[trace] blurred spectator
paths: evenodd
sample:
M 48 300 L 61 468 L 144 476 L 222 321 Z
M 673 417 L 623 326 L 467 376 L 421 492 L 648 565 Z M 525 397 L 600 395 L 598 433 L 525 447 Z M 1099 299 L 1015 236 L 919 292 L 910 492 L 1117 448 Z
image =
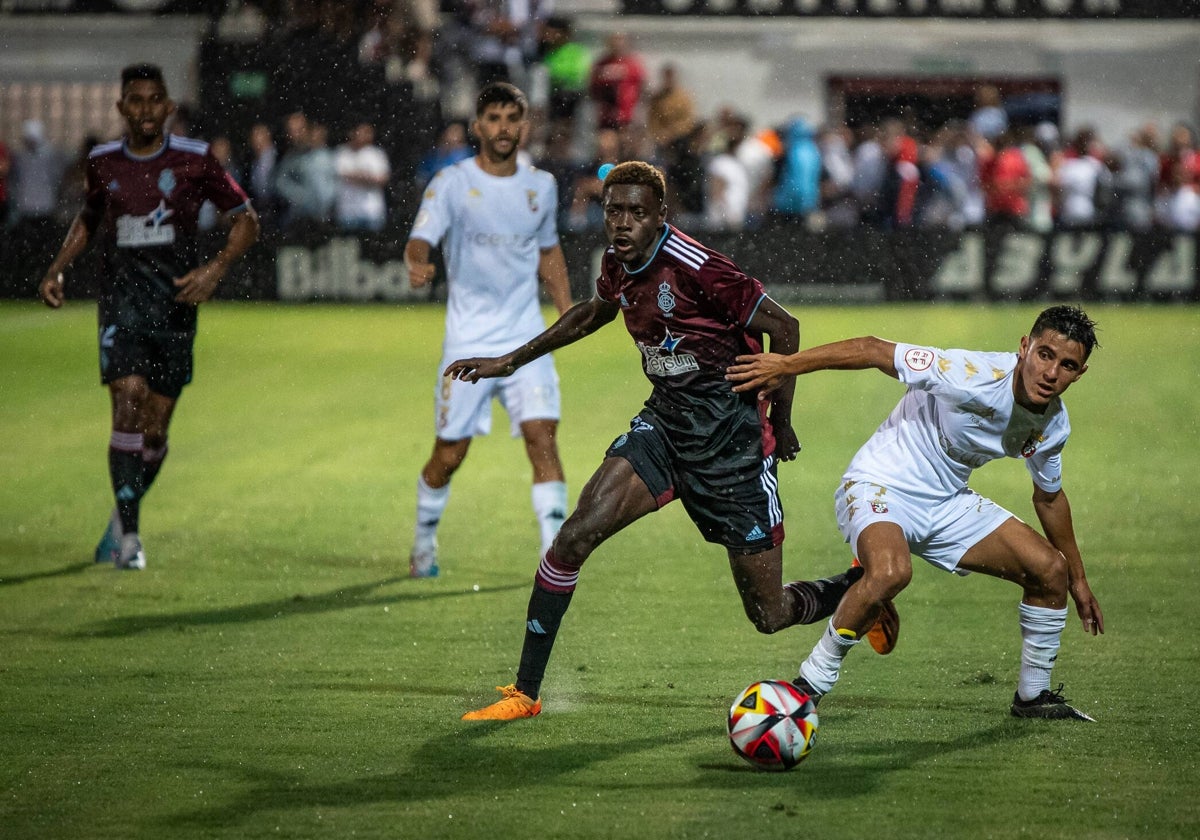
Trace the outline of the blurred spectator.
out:
M 854 227 L 858 222 L 858 208 L 852 192 L 854 165 L 850 150 L 851 132 L 845 125 L 823 127 L 818 136 L 817 143 L 821 158 L 822 171 L 821 182 L 821 204 L 826 226 L 838 228 Z
M 1157 130 L 1153 124 L 1147 124 L 1132 134 L 1128 146 L 1118 154 L 1119 163 L 1114 182 L 1119 208 L 1117 224 L 1131 231 L 1145 231 L 1153 226 L 1155 197 L 1159 176 L 1159 162 Z
M 548 116 L 551 121 L 566 121 L 573 131 L 577 111 L 586 94 L 592 59 L 589 50 L 575 39 L 574 26 L 570 17 L 552 16 L 547 19 L 543 27 L 541 39 L 542 59 L 548 82 Z
M 558 121 L 552 124 L 544 146 L 544 152 L 536 161 L 537 167 L 553 175 L 558 186 L 558 224 L 561 230 L 569 227 L 573 185 L 586 174 L 586 163 L 577 158 L 574 152 L 573 135 L 568 122 Z
M 1022 127 L 1016 131 L 1020 141 L 1020 148 L 1030 172 L 1029 209 L 1027 221 L 1030 229 L 1043 233 L 1051 231 L 1054 224 L 1054 205 L 1057 187 L 1056 169 L 1059 162 L 1058 145 L 1059 131 L 1053 123 L 1042 122 L 1036 128 Z
M 8 183 L 11 166 L 11 157 L 7 146 L 0 140 L 0 230 L 4 227 L 8 214 Z
M 1058 220 L 1061 225 L 1067 227 L 1088 227 L 1098 223 L 1097 197 L 1110 183 L 1111 175 L 1103 162 L 1097 157 L 1104 153 L 1096 146 L 1094 130 L 1085 126 L 1078 131 L 1065 151 L 1062 161 L 1058 169 L 1059 199 Z
M 998 89 L 992 85 L 983 85 L 977 89 L 975 97 L 976 106 L 968 121 L 969 125 L 978 135 L 991 142 L 996 142 L 1003 133 L 1008 130 L 1008 117 L 1003 107 L 1001 95 Z
M 658 149 L 665 150 L 681 138 L 691 134 L 697 121 L 697 115 L 693 95 L 679 84 L 678 68 L 673 63 L 666 63 L 660 68 L 658 87 L 647 98 L 646 120 L 649 137 Z
M 980 179 L 985 199 L 986 220 L 991 224 L 1012 225 L 1023 225 L 1028 217 L 1029 209 L 1028 193 L 1032 182 L 1032 177 L 1024 155 L 1015 143 L 1012 133 L 1005 131 L 997 137 L 995 147 L 981 157 Z
M 576 230 L 598 229 L 602 226 L 603 216 L 600 204 L 603 184 L 597 173 L 600 166 L 607 163 L 615 164 L 621 162 L 620 133 L 614 128 L 602 128 L 596 132 L 596 146 L 593 159 L 582 170 L 571 186 L 571 201 L 569 213 L 570 227 Z
M 885 127 L 885 143 L 884 150 L 888 160 L 883 183 L 880 202 L 883 226 L 887 229 L 905 229 L 915 225 L 918 218 L 918 201 L 920 197 L 922 180 L 919 145 L 898 120 L 891 120 Z
M 264 123 L 255 123 L 250 130 L 248 141 L 250 158 L 243 181 L 247 191 L 265 229 L 273 228 L 277 220 L 277 199 L 274 189 L 274 176 L 278 155 L 271 129 Z
M 859 142 L 854 151 L 853 160 L 854 169 L 851 185 L 851 192 L 857 203 L 861 222 L 870 227 L 882 227 L 882 215 L 880 202 L 887 165 L 887 160 L 880 138 L 880 129 L 873 125 L 863 125 L 859 131 Z
M 441 169 L 472 156 L 473 150 L 467 141 L 467 131 L 465 125 L 458 121 L 451 121 L 443 129 L 434 148 L 424 155 L 418 165 L 416 175 L 416 186 L 422 190 Z
M 1162 220 L 1165 227 L 1170 230 L 1183 233 L 1195 233 L 1200 231 L 1200 196 L 1195 175 L 1184 159 L 1176 159 L 1172 177 L 1173 183 L 1169 186 L 1165 197 Z
M 234 158 L 232 145 L 228 137 L 221 135 L 216 135 L 209 144 L 212 153 L 226 172 L 237 182 L 242 185 L 241 167 Z M 205 201 L 201 208 L 197 221 L 198 227 L 202 230 L 212 230 L 218 226 L 220 219 L 220 215 L 215 206 L 209 201 Z
M 475 74 L 476 89 L 494 81 L 509 81 L 527 90 L 526 70 L 538 57 L 541 27 L 549 14 L 551 3 L 547 0 L 464 0 L 468 32 L 468 47 Z
M 166 129 L 167 133 L 180 137 L 192 137 L 195 130 L 195 118 L 192 106 L 186 103 L 177 103 L 173 112 L 168 118 Z
M 288 119 L 290 145 L 277 166 L 274 185 L 276 193 L 283 202 L 281 225 L 285 230 L 324 225 L 330 221 L 337 189 L 337 175 L 332 152 L 327 145 L 328 132 L 324 125 L 316 122 L 310 123 L 300 114 L 304 129 L 303 134 L 297 134 L 298 122 L 294 113 Z
M 21 126 L 21 148 L 13 155 L 8 183 L 11 222 L 26 220 L 52 220 L 57 204 L 58 191 L 67 165 L 63 155 L 47 140 L 43 123 L 37 120 L 27 120 Z
M 338 184 L 335 206 L 335 220 L 341 229 L 349 231 L 381 231 L 386 224 L 387 212 L 384 189 L 388 183 L 391 173 L 387 155 L 375 143 L 374 126 L 368 122 L 360 122 L 351 129 L 347 142 L 338 147 L 334 158 Z
M 719 138 L 720 147 L 708 161 L 705 172 L 706 193 L 705 200 L 705 221 L 712 230 L 741 230 L 745 225 L 748 213 L 750 196 L 750 178 L 745 166 L 735 153 L 745 139 L 749 126 L 747 118 L 738 115 L 730 115 L 725 120 Z
M 646 73 L 641 60 L 631 49 L 628 36 L 621 31 L 609 34 L 606 44 L 606 51 L 596 60 L 591 69 L 589 85 L 589 94 L 597 109 L 597 127 L 602 128 L 623 129 L 633 121 L 642 96 L 646 80 Z
M 812 127 L 803 117 L 794 117 L 785 126 L 782 132 L 783 148 L 779 170 L 775 184 L 769 217 L 780 223 L 790 224 L 804 219 L 819 207 L 821 170 L 821 158 Z
M 1197 142 L 1194 130 L 1187 123 L 1179 122 L 1172 127 L 1166 148 L 1161 156 L 1159 182 L 1160 189 L 1167 194 L 1175 192 L 1181 170 L 1192 178 L 1200 182 L 1200 153 L 1197 149 Z
M 922 152 L 923 160 L 922 164 L 926 177 L 927 188 L 919 209 L 919 223 L 922 227 L 961 230 L 965 225 L 965 208 L 968 197 L 968 187 L 955 153 L 955 129 L 949 125 L 945 125 L 935 132 Z
M 783 142 L 776 128 L 768 127 L 748 135 L 736 149 L 735 154 L 747 173 L 749 193 L 747 223 L 751 225 L 764 218 L 770 207 L 771 188 L 773 188 L 776 166 L 783 153 Z

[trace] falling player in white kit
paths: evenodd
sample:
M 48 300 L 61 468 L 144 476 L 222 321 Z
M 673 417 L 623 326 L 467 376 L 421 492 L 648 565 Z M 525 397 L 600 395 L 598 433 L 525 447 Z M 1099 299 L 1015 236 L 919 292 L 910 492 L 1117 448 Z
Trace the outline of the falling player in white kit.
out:
M 1095 324 L 1078 307 L 1054 306 L 1041 313 L 1016 354 L 937 349 L 863 337 L 815 347 L 787 356 L 768 354 L 740 357 L 728 374 L 737 391 L 769 392 L 788 376 L 821 370 L 876 368 L 906 384 L 908 391 L 894 410 L 850 462 L 835 497 L 838 526 L 866 570 L 862 579 L 847 592 L 817 645 L 801 667 L 797 682 L 818 697 L 833 689 L 846 654 L 874 624 L 883 600 L 897 596 L 912 579 L 911 553 L 938 567 L 959 574 L 975 571 L 1013 581 L 1024 589 L 1018 617 L 1023 641 L 1018 687 L 1010 709 L 1015 717 L 1091 719 L 1050 688 L 1051 674 L 1066 622 L 1068 593 L 1073 597 L 1085 633 L 1103 633 L 1102 611 L 1087 581 L 1061 476 L 1061 453 L 1071 429 L 1061 394 L 1087 370 L 1087 360 L 1096 343 Z M 973 469 L 1005 456 L 1024 459 L 1034 485 L 1033 505 L 1046 537 L 967 486 Z
M 434 276 L 430 249 L 441 242 L 447 277 L 448 299 L 441 371 L 457 358 L 498 354 L 527 341 L 545 330 L 538 294 L 539 278 L 560 315 L 572 306 L 567 271 L 556 228 L 557 186 L 552 175 L 519 162 L 518 152 L 527 122 L 528 100 L 519 89 L 507 83 L 493 83 L 479 93 L 472 130 L 479 142 L 479 154 L 440 171 L 426 190 L 404 252 L 412 287 L 426 286 Z M 549 547 L 567 513 L 567 490 L 555 439 L 561 410 L 558 379 L 552 359 L 548 355 L 506 378 L 470 383 L 441 376 L 435 394 L 435 445 L 418 478 L 416 526 L 409 571 L 414 578 L 438 575 L 436 530 L 448 502 L 451 478 L 465 458 L 473 436 L 491 432 L 491 400 L 498 399 L 509 415 L 513 437 L 522 435 L 533 472 L 532 503 L 539 523 L 542 553 Z

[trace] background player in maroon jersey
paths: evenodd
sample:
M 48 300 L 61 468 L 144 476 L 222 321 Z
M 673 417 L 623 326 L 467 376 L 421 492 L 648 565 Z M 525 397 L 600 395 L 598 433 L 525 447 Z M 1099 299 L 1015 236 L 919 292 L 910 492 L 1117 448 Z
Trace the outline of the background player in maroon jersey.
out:
M 64 243 L 39 284 L 39 295 L 48 306 L 58 309 L 64 301 L 63 273 L 98 234 L 104 279 L 99 298 L 100 380 L 110 388 L 112 410 L 109 464 L 116 507 L 95 554 L 96 562 L 114 561 L 120 569 L 143 569 L 146 561 L 138 531 L 140 499 L 155 478 L 167 452 L 167 430 L 178 396 L 191 379 L 197 305 L 209 299 L 230 267 L 257 239 L 260 224 L 244 192 L 227 174 L 204 142 L 164 134 L 164 123 L 174 109 L 159 67 L 138 63 L 122 70 L 122 93 L 116 107 L 129 128 L 125 138 L 96 146 L 87 160 L 85 204 L 70 226 Z M 226 244 L 214 258 L 202 263 L 196 238 L 198 212 L 206 199 L 232 218 Z
M 538 568 L 528 610 L 524 646 L 515 684 L 501 688 L 504 698 L 463 718 L 474 720 L 505 720 L 536 715 L 541 711 L 540 686 L 558 628 L 572 596 L 582 564 L 604 540 L 678 497 L 705 539 L 724 546 L 747 615 L 761 633 L 773 633 L 798 623 L 812 623 L 831 614 L 846 590 L 862 573 L 856 568 L 828 580 L 782 583 L 783 515 L 777 491 L 776 463 L 794 458 L 800 448 L 790 420 L 792 388 L 784 384 L 769 403 L 734 393 L 724 377 L 727 364 L 748 348 L 762 348 L 765 334 L 774 353 L 793 353 L 799 344 L 798 321 L 730 260 L 665 223 L 665 183 L 660 171 L 638 160 L 617 165 L 604 179 L 603 202 L 606 235 L 611 246 L 605 254 L 595 296 L 571 308 L 539 336 L 502 357 L 465 359 L 452 363 L 444 374 L 467 381 L 507 375 L 541 355 L 581 339 L 622 314 L 628 331 L 642 353 L 643 369 L 654 389 L 629 430 L 614 441 Z

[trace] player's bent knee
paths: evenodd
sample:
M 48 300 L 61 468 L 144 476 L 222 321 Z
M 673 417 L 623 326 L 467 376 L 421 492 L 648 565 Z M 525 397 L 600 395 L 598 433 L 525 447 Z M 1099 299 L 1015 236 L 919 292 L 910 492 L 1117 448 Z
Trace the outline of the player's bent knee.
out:
M 1069 576 L 1066 558 L 1060 552 L 1049 545 L 1045 551 L 1039 553 L 1038 557 L 1024 565 L 1028 588 L 1033 588 L 1047 594 L 1065 594 L 1069 587 Z
M 860 583 L 864 590 L 874 600 L 881 601 L 894 598 L 908 586 L 912 578 L 912 562 L 906 558 L 904 560 L 876 562 L 866 566 L 866 571 Z

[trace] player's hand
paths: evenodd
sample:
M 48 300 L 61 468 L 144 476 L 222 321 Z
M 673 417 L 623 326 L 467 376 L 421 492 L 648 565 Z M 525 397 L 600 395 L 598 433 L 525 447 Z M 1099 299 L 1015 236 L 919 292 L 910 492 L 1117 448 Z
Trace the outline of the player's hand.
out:
M 1104 633 L 1104 623 L 1102 611 L 1086 580 L 1072 582 L 1070 589 L 1084 632 L 1094 636 Z
M 791 375 L 786 368 L 786 356 L 772 353 L 737 356 L 735 364 L 728 367 L 725 378 L 730 381 L 736 383 L 732 389 L 736 392 L 745 392 L 759 389 L 759 399 L 766 399 L 770 392 L 778 388 L 785 378 Z
M 410 287 L 414 289 L 421 288 L 429 284 L 435 278 L 436 270 L 434 263 L 424 262 L 415 262 L 411 261 L 406 263 L 409 276 Z
M 802 448 L 794 429 L 790 423 L 781 425 L 773 422 L 773 426 L 776 443 L 775 455 L 781 461 L 793 461 Z
M 60 308 L 64 302 L 63 281 L 63 276 L 61 272 L 53 273 L 47 273 L 40 283 L 38 289 L 40 297 L 45 304 L 52 308 Z
M 179 291 L 174 300 L 181 303 L 198 304 L 210 299 L 220 281 L 224 275 L 224 269 L 216 263 L 210 262 L 191 271 L 182 277 L 176 279 L 172 282 Z
M 448 366 L 442 374 L 447 377 L 473 383 L 485 378 L 493 378 L 510 376 L 516 370 L 516 366 L 503 357 L 494 358 L 473 358 L 455 361 Z

